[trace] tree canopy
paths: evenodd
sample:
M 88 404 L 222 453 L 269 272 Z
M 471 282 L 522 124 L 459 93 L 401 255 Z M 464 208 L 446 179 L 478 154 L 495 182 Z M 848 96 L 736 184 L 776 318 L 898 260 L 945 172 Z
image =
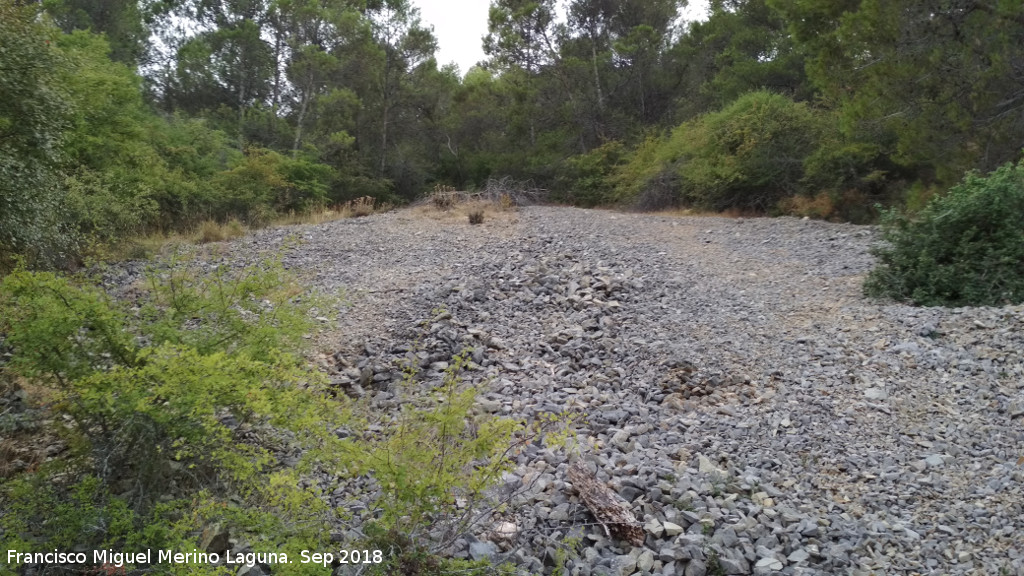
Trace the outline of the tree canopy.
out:
M 694 186 L 729 187 L 723 172 L 710 181 L 692 180 L 706 166 L 724 166 L 741 151 L 708 145 L 707 158 L 673 153 L 671 141 L 702 141 L 716 121 L 754 93 L 770 93 L 804 106 L 816 127 L 785 162 L 792 168 L 783 196 L 761 192 L 720 207 L 789 212 L 814 197 L 835 208 L 815 216 L 861 219 L 873 218 L 875 204 L 919 206 L 972 169 L 988 170 L 1020 158 L 1024 137 L 1024 22 L 1021 0 L 974 1 L 906 0 L 713 0 L 703 22 L 681 21 L 682 0 L 492 0 L 482 45 L 488 59 L 465 73 L 436 61 L 437 38 L 409 0 L 112 1 L 46 0 L 38 4 L 1 0 L 0 168 L 5 175 L 0 193 L 0 241 L 8 254 L 72 254 L 82 242 L 192 225 L 204 219 L 241 218 L 255 223 L 283 210 L 304 210 L 368 195 L 388 201 L 410 201 L 438 184 L 474 189 L 494 177 L 529 179 L 568 202 L 641 204 L 645 192 L 677 205 L 692 203 Z M 784 142 L 757 143 L 766 150 L 787 149 Z M 635 172 L 663 177 L 629 180 Z

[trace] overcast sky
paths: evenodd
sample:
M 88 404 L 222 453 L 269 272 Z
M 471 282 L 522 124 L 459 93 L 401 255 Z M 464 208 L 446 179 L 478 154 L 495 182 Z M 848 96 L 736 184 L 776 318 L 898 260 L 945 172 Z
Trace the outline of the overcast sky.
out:
M 423 24 L 434 26 L 434 31 L 439 43 L 437 58 L 439 66 L 452 62 L 457 63 L 462 74 L 475 64 L 485 58 L 482 47 L 482 38 L 487 32 L 487 19 L 490 0 L 412 0 L 420 8 Z M 706 10 L 707 0 L 691 0 L 683 15 L 688 19 L 702 18 Z

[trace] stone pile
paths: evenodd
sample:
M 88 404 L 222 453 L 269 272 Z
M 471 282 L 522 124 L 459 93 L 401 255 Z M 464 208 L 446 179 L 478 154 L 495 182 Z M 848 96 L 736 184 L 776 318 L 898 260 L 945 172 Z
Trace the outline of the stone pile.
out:
M 478 227 L 440 223 L 404 212 L 309 227 L 267 231 L 236 242 L 226 259 L 241 262 L 283 245 L 289 233 L 303 240 L 287 252 L 286 263 L 326 292 L 344 288 L 351 304 L 344 309 L 331 378 L 341 391 L 393 410 L 403 362 L 414 361 L 424 382 L 437 382 L 454 354 L 466 349 L 475 366 L 464 377 L 487 386 L 479 399 L 480 411 L 529 421 L 548 413 L 577 415 L 575 449 L 557 450 L 533 444 L 517 455 L 517 469 L 502 481 L 513 497 L 511 513 L 494 517 L 455 544 L 454 555 L 512 562 L 525 572 L 580 575 L 829 574 L 1024 574 L 1024 358 L 1024 307 L 928 309 L 864 300 L 858 286 L 871 265 L 872 228 L 788 219 L 681 218 L 537 207 L 523 210 L 515 221 L 492 219 Z M 631 505 L 647 536 L 641 547 L 608 536 L 569 484 L 566 470 L 578 457 Z

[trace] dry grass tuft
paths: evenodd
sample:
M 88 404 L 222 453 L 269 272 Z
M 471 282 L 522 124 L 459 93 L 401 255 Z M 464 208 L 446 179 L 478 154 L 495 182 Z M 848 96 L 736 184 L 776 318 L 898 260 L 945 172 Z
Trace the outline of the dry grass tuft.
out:
M 231 219 L 226 223 L 219 223 L 212 220 L 208 220 L 199 225 L 194 237 L 197 244 L 203 244 L 215 242 L 222 242 L 243 236 L 248 233 L 248 228 L 239 221 L 235 219 Z
M 649 214 L 672 217 L 704 217 L 735 218 L 742 218 L 746 219 L 764 217 L 763 213 L 730 209 L 720 212 L 693 209 L 691 208 L 674 208 L 645 213 Z
M 363 217 L 368 216 L 374 213 L 379 209 L 376 205 L 376 199 L 369 196 L 364 196 L 350 201 L 344 204 L 341 211 L 351 217 Z
M 468 222 L 474 223 L 471 219 L 473 213 L 479 213 L 483 223 L 488 225 L 495 224 L 501 227 L 518 222 L 518 211 L 514 209 L 510 210 L 504 209 L 496 202 L 475 198 L 464 199 L 448 209 L 438 209 L 428 197 L 428 201 L 411 207 L 407 213 L 415 217 L 431 220 L 446 225 L 454 226 Z
M 318 207 L 308 211 L 300 212 L 292 211 L 273 220 L 272 226 L 286 226 L 304 224 L 311 224 L 315 225 L 333 221 L 347 217 L 340 209 L 324 207 Z
M 498 201 L 499 208 L 503 211 L 511 211 L 516 209 L 516 206 L 511 194 L 505 193 L 500 193 Z
M 461 195 L 454 187 L 438 184 L 430 195 L 430 199 L 434 206 L 440 210 L 449 210 L 461 202 Z
M 393 206 L 387 203 L 379 203 L 374 197 L 365 196 L 331 207 L 319 207 L 302 212 L 292 212 L 273 221 L 273 225 L 280 226 L 307 224 L 317 225 L 342 219 L 364 217 L 376 213 L 385 212 L 391 210 Z
M 823 220 L 832 218 L 836 216 L 837 209 L 831 195 L 826 192 L 822 192 L 813 197 L 801 196 L 794 196 L 783 199 L 779 202 L 778 207 L 783 214 L 802 217 L 806 217 Z

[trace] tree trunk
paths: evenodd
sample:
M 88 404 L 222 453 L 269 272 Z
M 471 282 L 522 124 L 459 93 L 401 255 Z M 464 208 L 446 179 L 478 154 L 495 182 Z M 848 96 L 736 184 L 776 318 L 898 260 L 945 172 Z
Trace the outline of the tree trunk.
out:
M 312 98 L 311 94 L 313 89 L 313 83 L 311 79 L 302 95 L 300 107 L 296 122 L 296 131 L 292 153 L 293 158 L 296 158 L 301 142 L 304 122 L 308 109 L 309 102 Z
M 592 37 L 592 63 L 594 78 L 594 83 L 598 110 L 603 112 L 604 102 L 600 81 L 596 50 L 596 40 Z

